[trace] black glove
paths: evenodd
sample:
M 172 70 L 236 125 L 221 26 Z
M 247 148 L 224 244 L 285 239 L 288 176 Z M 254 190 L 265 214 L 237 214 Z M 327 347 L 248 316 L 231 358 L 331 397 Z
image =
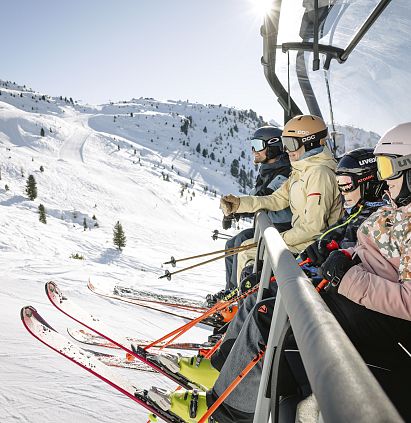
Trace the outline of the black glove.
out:
M 338 286 L 343 277 L 347 272 L 350 268 L 360 263 L 360 260 L 357 255 L 353 260 L 347 253 L 342 250 L 337 250 L 330 253 L 329 257 L 327 259 L 323 264 L 319 270 L 319 272 L 323 278 L 328 280 L 330 282 L 326 289 L 338 289 Z
M 224 230 L 227 230 L 231 228 L 232 224 L 232 217 L 230 217 L 224 216 L 222 222 L 222 226 Z
M 321 266 L 325 262 L 327 258 L 330 254 L 330 252 L 327 248 L 327 244 L 331 241 L 325 239 L 321 239 L 316 241 L 307 247 L 300 255 L 303 260 L 310 259 L 313 266 Z

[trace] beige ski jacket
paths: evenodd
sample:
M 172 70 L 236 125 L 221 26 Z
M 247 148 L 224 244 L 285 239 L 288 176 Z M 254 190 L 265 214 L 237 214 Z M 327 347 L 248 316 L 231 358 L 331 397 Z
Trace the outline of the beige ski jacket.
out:
M 273 194 L 266 196 L 250 196 L 240 197 L 240 204 L 237 213 L 249 212 L 255 212 L 261 209 L 277 211 L 289 206 L 292 213 L 292 228 L 281 234 L 285 242 L 293 253 L 298 253 L 302 251 L 316 239 L 327 228 L 335 223 L 342 215 L 342 207 L 341 196 L 338 189 L 335 174 L 336 162 L 328 148 L 324 147 L 323 151 L 315 155 L 291 163 L 292 171 L 288 180 L 277 190 Z

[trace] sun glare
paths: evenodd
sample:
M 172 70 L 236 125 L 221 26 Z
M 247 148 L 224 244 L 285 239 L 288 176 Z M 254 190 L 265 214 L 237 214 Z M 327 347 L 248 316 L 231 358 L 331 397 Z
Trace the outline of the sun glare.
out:
M 260 17 L 264 17 L 271 9 L 273 4 L 273 0 L 250 0 L 250 2 L 255 13 L 259 15 Z

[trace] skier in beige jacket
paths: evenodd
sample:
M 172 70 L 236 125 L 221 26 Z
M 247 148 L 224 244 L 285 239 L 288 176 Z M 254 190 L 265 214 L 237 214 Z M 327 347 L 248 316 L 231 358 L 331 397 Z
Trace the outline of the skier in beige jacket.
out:
M 221 198 L 221 208 L 226 216 L 233 213 L 254 212 L 263 209 L 278 211 L 290 206 L 292 214 L 292 228 L 280 234 L 291 251 L 298 254 L 314 241 L 325 229 L 335 223 L 340 217 L 342 213 L 341 197 L 337 185 L 335 175 L 336 162 L 325 143 L 328 131 L 326 126 L 321 118 L 311 115 L 301 115 L 293 118 L 284 127 L 282 139 L 284 148 L 287 152 L 291 162 L 292 172 L 287 182 L 271 195 L 258 197 L 252 196 L 237 197 L 231 194 Z M 239 282 L 242 269 L 249 261 L 254 259 L 256 253 L 255 248 L 243 252 L 238 255 L 238 264 L 237 273 Z M 251 239 L 243 244 L 251 243 Z

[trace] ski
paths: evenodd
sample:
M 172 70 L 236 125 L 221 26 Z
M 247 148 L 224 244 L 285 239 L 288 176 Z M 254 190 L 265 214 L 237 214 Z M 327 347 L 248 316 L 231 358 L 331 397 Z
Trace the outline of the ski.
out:
M 154 369 L 137 360 L 134 360 L 134 356 L 130 361 L 127 357 L 122 357 L 115 355 L 92 350 L 90 349 L 83 349 L 89 354 L 94 357 L 107 366 L 112 367 L 116 367 L 139 371 L 150 372 L 155 372 Z
M 134 288 L 117 285 L 113 288 L 113 293 L 125 297 L 143 300 L 149 302 L 153 302 L 157 303 L 166 304 L 175 307 L 185 307 L 194 311 L 206 311 L 207 308 L 202 301 L 188 300 L 178 296 L 167 295 L 155 293 Z
M 175 307 L 174 303 L 169 303 L 162 301 L 147 299 L 143 296 L 131 296 L 129 297 L 117 294 L 115 290 L 111 292 L 102 290 L 101 288 L 98 288 L 89 281 L 87 286 L 93 293 L 102 297 L 116 300 L 146 308 L 170 315 L 188 320 L 192 320 L 207 309 L 203 308 L 199 309 L 189 309 L 184 305 L 177 304 L 178 308 L 180 312 L 178 313 L 167 310 L 160 307 Z M 224 323 L 222 318 L 218 313 L 205 319 L 200 323 L 215 328 L 220 328 Z M 193 317 L 193 313 L 195 313 L 195 317 Z
M 202 386 L 198 386 L 180 374 L 171 372 L 168 368 L 160 364 L 149 359 L 147 351 L 138 346 L 135 346 L 125 339 L 121 339 L 115 334 L 108 331 L 106 325 L 83 309 L 67 296 L 63 294 L 55 282 L 50 281 L 46 283 L 45 287 L 46 293 L 50 301 L 58 310 L 78 323 L 116 345 L 130 355 L 133 356 L 158 372 L 166 376 L 177 384 L 189 389 L 197 388 L 204 389 Z
M 147 391 L 136 387 L 128 380 L 100 361 L 90 352 L 79 347 L 66 338 L 51 327 L 32 306 L 22 307 L 21 314 L 21 319 L 25 327 L 30 334 L 38 340 L 53 350 L 81 367 L 119 391 L 128 397 L 168 423 L 185 423 L 182 419 L 170 412 L 164 411 L 149 399 L 147 395 Z
M 75 328 L 68 328 L 67 331 L 70 336 L 77 341 L 85 344 L 95 346 L 108 348 L 113 349 L 119 349 L 118 346 L 110 342 L 105 338 L 85 329 Z M 204 343 L 200 343 L 182 342 L 180 343 L 175 343 L 165 346 L 169 349 L 182 350 L 190 350 L 209 349 L 214 345 L 208 342 Z M 126 337 L 126 339 L 129 343 L 143 347 L 148 346 L 151 342 L 150 340 L 130 337 Z M 166 343 L 160 343 L 156 347 L 161 348 Z

